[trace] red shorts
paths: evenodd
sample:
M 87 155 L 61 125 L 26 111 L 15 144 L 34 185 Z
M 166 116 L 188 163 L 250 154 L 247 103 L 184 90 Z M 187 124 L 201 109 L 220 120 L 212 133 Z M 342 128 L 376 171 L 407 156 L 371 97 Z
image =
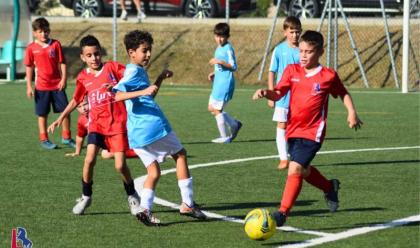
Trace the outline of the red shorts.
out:
M 129 148 L 127 137 L 126 133 L 111 135 L 104 135 L 97 133 L 89 133 L 88 136 L 88 144 L 92 144 L 96 145 L 113 153 L 118 152 L 124 152 L 128 150 Z

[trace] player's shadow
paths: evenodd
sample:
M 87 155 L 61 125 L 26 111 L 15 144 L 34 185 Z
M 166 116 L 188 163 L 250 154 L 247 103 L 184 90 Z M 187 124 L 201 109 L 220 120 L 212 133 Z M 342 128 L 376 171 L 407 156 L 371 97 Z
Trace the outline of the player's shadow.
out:
M 119 212 L 94 212 L 84 213 L 83 215 L 87 216 L 104 215 L 126 215 L 131 214 L 127 211 L 121 211 Z
M 288 245 L 299 244 L 303 242 L 301 241 L 285 241 L 281 242 L 273 242 L 260 244 L 263 246 L 279 246 Z
M 331 216 L 332 213 L 327 209 L 314 209 L 310 210 L 295 210 L 291 212 L 290 216 L 302 216 L 321 217 L 323 218 Z M 369 211 L 367 212 L 377 211 L 381 211 L 385 210 L 385 208 L 375 207 L 370 207 L 368 208 L 350 208 L 340 209 L 336 211 L 339 212 L 362 212 Z
M 420 163 L 420 160 L 413 159 L 415 160 L 398 160 L 388 161 L 390 160 L 382 161 L 378 161 L 360 162 L 346 162 L 336 163 L 324 164 L 321 166 L 340 166 L 365 165 L 373 165 L 392 164 L 409 164 Z
M 354 228 L 358 228 L 370 226 L 382 225 L 385 223 L 383 222 L 367 222 L 365 223 L 357 223 L 352 225 L 346 226 L 339 226 L 335 225 L 334 227 L 322 228 L 318 228 L 316 229 L 320 231 L 339 230 L 346 230 Z M 420 221 L 416 221 L 407 223 L 404 221 L 395 221 L 397 222 L 392 222 L 394 223 L 398 226 L 420 226 Z

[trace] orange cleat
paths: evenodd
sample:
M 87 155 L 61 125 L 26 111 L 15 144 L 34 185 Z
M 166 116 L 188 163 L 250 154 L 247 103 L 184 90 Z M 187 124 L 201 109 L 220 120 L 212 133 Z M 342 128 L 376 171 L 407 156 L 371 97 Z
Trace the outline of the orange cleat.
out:
M 279 164 L 278 163 L 278 168 L 279 170 L 283 170 L 287 168 L 288 168 L 289 162 L 288 160 L 281 160 Z

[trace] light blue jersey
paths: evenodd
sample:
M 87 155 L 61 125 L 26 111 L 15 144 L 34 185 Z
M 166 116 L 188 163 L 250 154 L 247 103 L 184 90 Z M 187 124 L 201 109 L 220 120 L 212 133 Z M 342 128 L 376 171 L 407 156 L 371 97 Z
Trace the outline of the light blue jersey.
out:
M 292 64 L 299 64 L 299 48 L 290 48 L 286 40 L 275 47 L 272 55 L 270 67 L 270 71 L 276 73 L 275 85 L 280 81 L 283 72 L 287 65 Z M 289 108 L 290 90 L 286 95 L 276 102 L 276 107 Z
M 218 101 L 222 101 L 227 102 L 232 99 L 234 91 L 235 85 L 235 81 L 233 73 L 237 68 L 236 60 L 235 55 L 233 48 L 229 42 L 222 46 L 218 46 L 214 54 L 214 58 L 224 61 L 228 63 L 233 67 L 230 70 L 218 64 L 214 65 L 214 75 L 213 86 L 211 94 L 212 98 Z
M 125 104 L 128 116 L 127 121 L 127 131 L 130 148 L 139 148 L 144 147 L 164 137 L 172 131 L 171 126 L 158 105 L 152 96 L 141 96 L 136 98 L 125 100 Z M 127 64 L 123 77 L 116 86 L 113 87 L 113 91 L 131 92 L 145 89 L 150 86 L 149 78 L 145 70 L 140 66 L 133 64 Z

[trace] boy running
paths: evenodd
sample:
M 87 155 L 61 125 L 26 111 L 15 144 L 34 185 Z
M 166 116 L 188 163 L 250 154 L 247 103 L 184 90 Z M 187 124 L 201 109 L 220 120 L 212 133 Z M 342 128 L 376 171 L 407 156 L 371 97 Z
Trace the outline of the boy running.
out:
M 232 46 L 228 41 L 230 34 L 230 26 L 226 23 L 218 23 L 214 28 L 214 37 L 215 41 L 218 46 L 214 54 L 214 58 L 209 61 L 210 65 L 214 65 L 214 72 L 211 72 L 208 76 L 209 81 L 213 82 L 213 86 L 208 105 L 208 109 L 215 117 L 220 136 L 220 137 L 212 140 L 213 143 L 230 143 L 235 139 L 242 126 L 241 122 L 231 117 L 228 113 L 223 111 L 229 101 L 232 99 L 235 86 L 235 81 L 233 73 L 237 68 L 235 54 Z
M 50 111 L 50 106 L 52 105 L 54 113 L 61 113 L 67 105 L 68 101 L 65 90 L 66 86 L 66 65 L 64 56 L 60 42 L 49 38 L 50 30 L 49 23 L 45 18 L 41 17 L 33 21 L 32 25 L 33 35 L 36 39 L 29 44 L 26 50 L 24 61 L 26 68 L 26 77 L 27 87 L 26 94 L 28 98 L 35 98 L 35 112 L 38 117 L 39 139 L 43 148 L 48 149 L 54 149 L 58 146 L 51 142 L 48 137 L 47 129 L 48 115 Z M 63 118 L 62 133 L 62 138 L 61 143 L 71 147 L 75 147 L 75 142 L 71 139 L 70 122 L 70 117 Z M 32 81 L 34 70 L 36 68 L 35 91 L 33 90 Z
M 290 16 L 285 19 L 283 25 L 284 35 L 287 40 L 276 46 L 273 52 L 268 77 L 268 89 L 273 91 L 275 83 L 279 82 L 286 66 L 290 64 L 299 64 L 299 39 L 301 32 L 301 21 L 296 17 Z M 273 121 L 277 121 L 276 138 L 276 142 L 280 160 L 278 167 L 279 169 L 283 169 L 287 168 L 288 164 L 287 144 L 286 142 L 285 135 L 287 123 L 287 119 L 289 104 L 290 92 L 289 92 L 278 101 L 274 103 L 274 102 L 268 99 L 268 104 L 271 108 L 275 107 L 273 117 Z
M 150 85 L 149 79 L 144 67 L 147 66 L 151 58 L 153 39 L 150 33 L 142 31 L 136 30 L 125 34 L 124 43 L 131 63 L 127 64 L 124 76 L 113 89 L 116 93 L 115 99 L 118 101 L 125 101 L 128 117 L 127 122 L 128 138 L 130 146 L 137 154 L 143 163 L 147 170 L 147 177 L 144 183 L 141 193 L 141 204 L 142 211 L 136 216 L 146 225 L 153 226 L 157 226 L 162 223 L 159 219 L 152 215 L 152 206 L 155 194 L 155 189 L 160 177 L 160 168 L 159 164 L 163 162 L 166 156 L 171 155 L 175 162 L 179 188 L 181 193 L 182 203 L 180 207 L 180 214 L 189 216 L 200 219 L 204 219 L 207 217 L 201 211 L 193 198 L 193 182 L 188 168 L 186 151 L 181 144 L 165 116 L 156 102 L 154 98 L 158 91 L 163 80 L 172 76 L 172 71 L 164 70 L 158 77 L 154 85 Z
M 114 153 L 115 159 L 115 168 L 122 177 L 125 190 L 127 194 L 131 214 L 136 215 L 139 211 L 140 200 L 135 188 L 129 169 L 126 163 L 124 152 L 128 149 L 128 145 L 126 133 L 126 119 L 127 115 L 124 104 L 114 100 L 114 94 L 108 90 L 116 84 L 123 75 L 125 69 L 124 65 L 112 61 L 104 63 L 101 60 L 101 47 L 99 42 L 94 36 L 88 35 L 81 39 L 80 44 L 81 53 L 80 56 L 82 60 L 88 67 L 79 73 L 76 83 L 76 87 L 73 98 L 63 112 L 55 122 L 50 125 L 49 131 L 53 132 L 55 128 L 61 124 L 64 118 L 74 110 L 79 103 L 83 101 L 86 94 L 88 96 L 89 108 L 88 142 L 82 177 L 82 196 L 78 199 L 76 204 L 73 209 L 73 213 L 77 215 L 83 214 L 86 208 L 90 206 L 92 200 L 93 170 L 96 163 L 96 157 L 100 148 L 107 149 Z
M 264 97 L 276 102 L 290 90 L 290 109 L 286 135 L 288 143 L 288 149 L 291 159 L 288 170 L 288 175 L 279 210 L 273 214 L 278 227 L 283 225 L 301 190 L 303 179 L 310 184 L 323 191 L 328 206 L 331 212 L 335 212 L 338 207 L 338 192 L 340 183 L 337 179 L 327 180 L 311 163 L 316 154 L 319 150 L 325 137 L 329 95 L 335 97 L 340 96 L 348 112 L 347 121 L 350 128 L 359 129 L 363 123 L 358 117 L 351 97 L 335 71 L 319 64 L 319 59 L 323 52 L 323 37 L 318 31 L 307 31 L 302 36 L 299 43 L 300 55 L 300 63 L 287 66 L 279 83 L 273 90 L 265 89 L 258 89 L 253 96 L 254 101 Z

